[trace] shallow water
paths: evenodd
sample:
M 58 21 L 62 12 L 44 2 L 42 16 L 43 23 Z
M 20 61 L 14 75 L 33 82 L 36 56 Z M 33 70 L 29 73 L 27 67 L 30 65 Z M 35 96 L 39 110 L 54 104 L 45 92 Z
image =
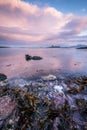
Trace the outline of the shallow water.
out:
M 87 50 L 72 49 L 60 48 L 0 48 L 0 73 L 3 73 L 7 75 L 9 79 L 10 78 L 28 78 L 36 76 L 39 77 L 37 76 L 48 74 L 56 74 L 54 75 L 63 74 L 74 74 L 79 75 L 77 74 L 83 75 L 87 75 Z M 44 59 L 41 60 L 33 61 L 34 60 L 28 61 L 26 61 L 25 58 L 25 54 L 29 54 L 33 56 L 36 55 L 36 56 L 40 56 Z

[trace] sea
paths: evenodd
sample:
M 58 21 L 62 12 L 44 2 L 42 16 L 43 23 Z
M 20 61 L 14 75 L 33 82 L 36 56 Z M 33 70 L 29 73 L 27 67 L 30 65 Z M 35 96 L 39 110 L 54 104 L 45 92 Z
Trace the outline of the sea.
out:
M 9 79 L 14 78 L 26 78 L 28 79 L 33 78 L 37 78 L 44 75 L 52 74 L 57 76 L 68 75 L 87 75 L 87 49 L 83 49 L 67 48 L 0 48 L 0 73 L 4 73 Z M 32 56 L 38 56 L 42 57 L 42 60 L 32 60 L 26 61 L 25 56 L 27 54 L 28 54 Z

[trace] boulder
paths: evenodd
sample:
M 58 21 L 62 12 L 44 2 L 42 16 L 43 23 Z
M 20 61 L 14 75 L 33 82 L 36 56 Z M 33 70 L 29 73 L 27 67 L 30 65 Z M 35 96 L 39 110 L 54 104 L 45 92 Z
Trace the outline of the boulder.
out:
M 12 102 L 12 99 L 8 96 L 4 96 L 0 97 L 0 116 L 4 119 L 6 119 L 13 111 L 15 107 L 15 104 L 13 100 Z
M 0 81 L 3 81 L 7 79 L 7 76 L 4 74 L 0 73 Z
M 25 58 L 27 61 L 30 60 L 41 60 L 43 58 L 39 56 L 31 56 L 27 54 L 26 53 Z
M 7 86 L 9 84 L 7 79 L 3 81 L 0 81 L 0 87 Z
M 26 53 L 25 58 L 27 61 L 32 59 L 33 58 L 29 55 L 27 54 Z
M 41 60 L 43 58 L 39 56 L 34 56 L 33 55 L 32 60 Z
M 58 78 L 54 75 L 53 75 L 49 74 L 51 75 L 45 76 L 40 77 L 43 79 L 41 80 L 48 81 L 53 81 L 57 79 Z
M 11 116 L 16 106 L 14 102 L 11 98 L 11 97 L 7 95 L 5 96 L 0 97 L 0 128 L 2 128 L 3 124 L 6 123 L 5 120 L 9 119 L 7 118 Z M 11 121 L 10 122 L 11 124 Z

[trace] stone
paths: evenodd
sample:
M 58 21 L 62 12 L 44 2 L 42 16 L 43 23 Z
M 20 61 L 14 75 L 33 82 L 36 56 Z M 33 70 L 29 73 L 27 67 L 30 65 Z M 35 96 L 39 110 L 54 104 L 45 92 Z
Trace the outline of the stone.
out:
M 33 58 L 29 55 L 27 54 L 26 53 L 25 58 L 27 61 L 32 59 Z
M 0 81 L 3 81 L 7 79 L 7 76 L 4 74 L 0 73 Z
M 14 122 L 11 118 L 9 121 L 10 126 L 11 125 L 15 123 Z
M 42 58 L 43 57 L 37 56 L 31 56 L 27 54 L 25 56 L 26 61 L 31 60 L 41 60 Z
M 1 97 L 0 98 L 0 115 L 1 119 L 5 119 L 10 115 L 11 115 L 15 107 L 15 104 L 13 100 L 12 102 L 12 99 L 8 96 L 3 96 Z
M 51 75 L 45 76 L 40 77 L 43 79 L 41 80 L 48 81 L 53 81 L 57 79 L 58 78 L 54 75 L 53 75 L 49 74 Z
M 24 89 L 25 86 L 30 84 L 29 83 L 29 82 L 21 78 L 15 78 L 17 79 L 10 80 L 9 83 L 11 87 L 13 87 L 17 86 L 23 89 Z
M 33 55 L 32 60 L 40 60 L 43 59 L 39 56 L 34 56 Z
M 58 93 L 63 93 L 63 87 L 59 85 L 55 85 L 54 88 L 54 90 L 60 92 Z
M 8 84 L 8 80 L 7 79 L 3 81 L 0 81 L 0 87 L 7 86 Z

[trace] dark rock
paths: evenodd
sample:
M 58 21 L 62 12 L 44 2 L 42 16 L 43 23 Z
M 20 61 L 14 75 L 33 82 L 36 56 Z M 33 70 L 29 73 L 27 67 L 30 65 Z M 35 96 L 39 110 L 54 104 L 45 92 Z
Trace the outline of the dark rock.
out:
M 27 61 L 32 59 L 33 58 L 29 55 L 27 54 L 26 53 L 25 58 Z
M 3 81 L 7 79 L 7 76 L 4 74 L 0 73 L 0 81 Z
M 34 56 L 33 55 L 32 60 L 41 60 L 42 58 L 38 56 Z
M 25 57 L 27 61 L 30 60 L 41 60 L 42 58 L 43 57 L 37 56 L 31 56 L 27 54 L 26 53 Z

